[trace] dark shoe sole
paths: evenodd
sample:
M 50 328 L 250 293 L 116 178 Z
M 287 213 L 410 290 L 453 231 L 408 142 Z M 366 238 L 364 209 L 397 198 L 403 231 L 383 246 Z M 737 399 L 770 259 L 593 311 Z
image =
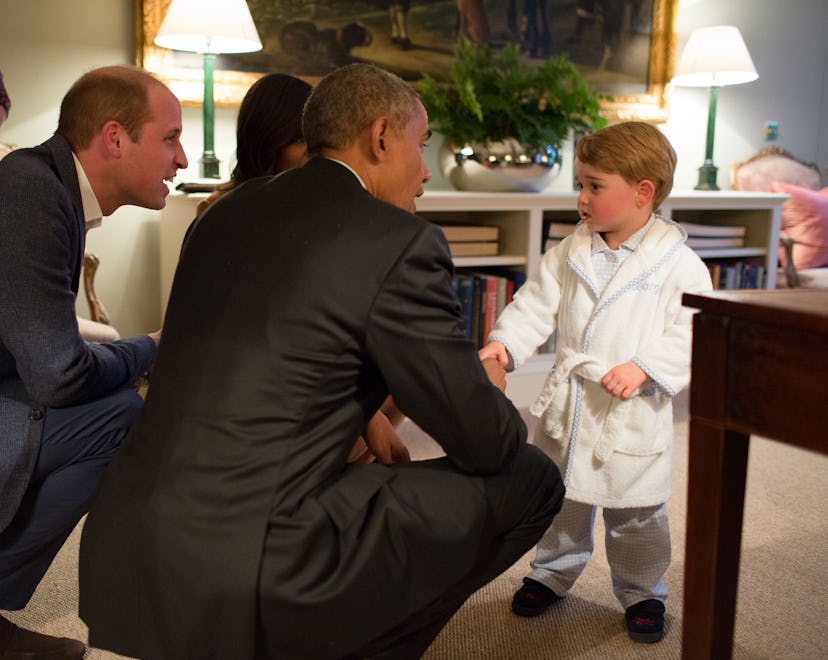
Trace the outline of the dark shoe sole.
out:
M 663 638 L 663 631 L 664 630 L 650 633 L 634 632 L 628 630 L 628 634 L 631 640 L 638 643 L 655 643 L 661 641 Z

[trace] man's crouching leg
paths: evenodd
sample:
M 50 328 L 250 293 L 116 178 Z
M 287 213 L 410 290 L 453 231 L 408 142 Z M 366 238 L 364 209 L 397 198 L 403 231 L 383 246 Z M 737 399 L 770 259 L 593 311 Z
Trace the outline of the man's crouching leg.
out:
M 478 563 L 469 575 L 470 584 L 474 584 L 475 573 L 479 573 L 476 589 L 496 577 L 512 565 L 539 541 L 562 506 L 565 490 L 558 468 L 543 452 L 533 445 L 525 445 L 505 470 L 491 477 L 482 478 L 484 492 L 490 507 L 491 523 L 490 536 L 481 540 Z
M 468 478 L 476 481 L 489 510 L 488 522 L 476 542 L 469 540 L 475 551 L 470 558 L 472 568 L 439 598 L 407 619 L 403 624 L 390 631 L 350 658 L 371 658 L 375 660 L 405 660 L 419 658 L 450 619 L 470 595 L 508 569 L 539 541 L 562 506 L 565 490 L 558 468 L 543 452 L 533 445 L 525 445 L 520 449 L 511 463 L 495 475 Z

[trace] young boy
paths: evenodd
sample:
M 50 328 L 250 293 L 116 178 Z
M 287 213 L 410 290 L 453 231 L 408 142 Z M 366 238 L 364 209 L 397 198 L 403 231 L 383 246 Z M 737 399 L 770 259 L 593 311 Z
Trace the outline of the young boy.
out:
M 512 599 L 512 611 L 521 616 L 537 616 L 565 595 L 585 567 L 593 551 L 593 522 L 597 506 L 602 507 L 606 531 L 606 550 L 615 594 L 624 609 L 629 636 L 636 642 L 655 642 L 662 639 L 666 588 L 662 579 L 671 559 L 666 502 L 670 495 L 672 435 L 672 397 L 689 384 L 692 310 L 682 307 L 681 294 L 712 289 L 707 267 L 685 243 L 686 233 L 676 224 L 653 213 L 671 191 L 676 155 L 669 142 L 658 129 L 641 121 L 616 124 L 579 139 L 575 164 L 580 222 L 573 234 L 545 254 L 538 273 L 527 281 L 498 320 L 480 354 L 514 369 L 557 329 L 556 363 L 531 411 L 540 418 L 534 442 L 550 454 L 564 474 L 567 490 L 563 508 L 537 547 L 532 571 Z

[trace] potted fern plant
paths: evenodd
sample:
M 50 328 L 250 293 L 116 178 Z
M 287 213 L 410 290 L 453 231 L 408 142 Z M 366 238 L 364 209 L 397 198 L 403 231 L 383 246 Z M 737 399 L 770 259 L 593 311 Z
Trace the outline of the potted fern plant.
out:
M 607 121 L 600 115 L 600 101 L 607 97 L 592 88 L 566 55 L 554 55 L 538 65 L 529 65 L 521 60 L 519 45 L 508 44 L 499 51 L 465 40 L 458 45 L 448 81 L 439 81 L 425 73 L 418 83 L 419 93 L 434 128 L 444 136 L 447 153 L 443 155 L 444 171 L 454 186 L 461 189 L 539 191 L 561 170 L 561 146 L 573 130 L 586 131 L 603 127 Z

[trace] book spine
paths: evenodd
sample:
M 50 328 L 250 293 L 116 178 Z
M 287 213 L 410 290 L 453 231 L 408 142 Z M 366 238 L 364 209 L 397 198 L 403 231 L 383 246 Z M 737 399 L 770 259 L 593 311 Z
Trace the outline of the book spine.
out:
M 736 289 L 736 269 L 734 265 L 727 265 L 725 269 L 725 276 L 724 285 L 722 288 L 729 290 Z
M 514 295 L 515 287 L 515 282 L 514 278 L 510 277 L 505 277 L 506 283 L 506 297 L 505 304 L 508 305 L 512 300 Z
M 464 274 L 460 274 L 455 276 L 457 283 L 458 298 L 463 316 L 465 336 L 471 340 L 472 334 L 473 296 L 473 279 L 468 275 Z
M 506 305 L 507 289 L 507 278 L 503 276 L 496 276 L 497 286 L 497 303 L 496 316 L 499 317 Z
M 472 308 L 471 315 L 470 338 L 479 348 L 480 344 L 480 336 L 482 332 L 481 311 L 484 305 L 484 299 L 482 283 L 482 279 L 478 276 L 472 274 Z
M 514 293 L 516 293 L 519 289 L 526 281 L 526 275 L 524 271 L 516 270 L 512 271 L 513 275 L 514 287 Z
M 498 285 L 495 276 L 484 275 L 485 289 L 485 301 L 483 323 L 483 331 L 479 346 L 484 346 L 495 323 L 497 315 L 497 291 Z
M 715 290 L 719 289 L 721 276 L 721 264 L 717 262 L 707 264 L 711 279 L 713 289 Z

